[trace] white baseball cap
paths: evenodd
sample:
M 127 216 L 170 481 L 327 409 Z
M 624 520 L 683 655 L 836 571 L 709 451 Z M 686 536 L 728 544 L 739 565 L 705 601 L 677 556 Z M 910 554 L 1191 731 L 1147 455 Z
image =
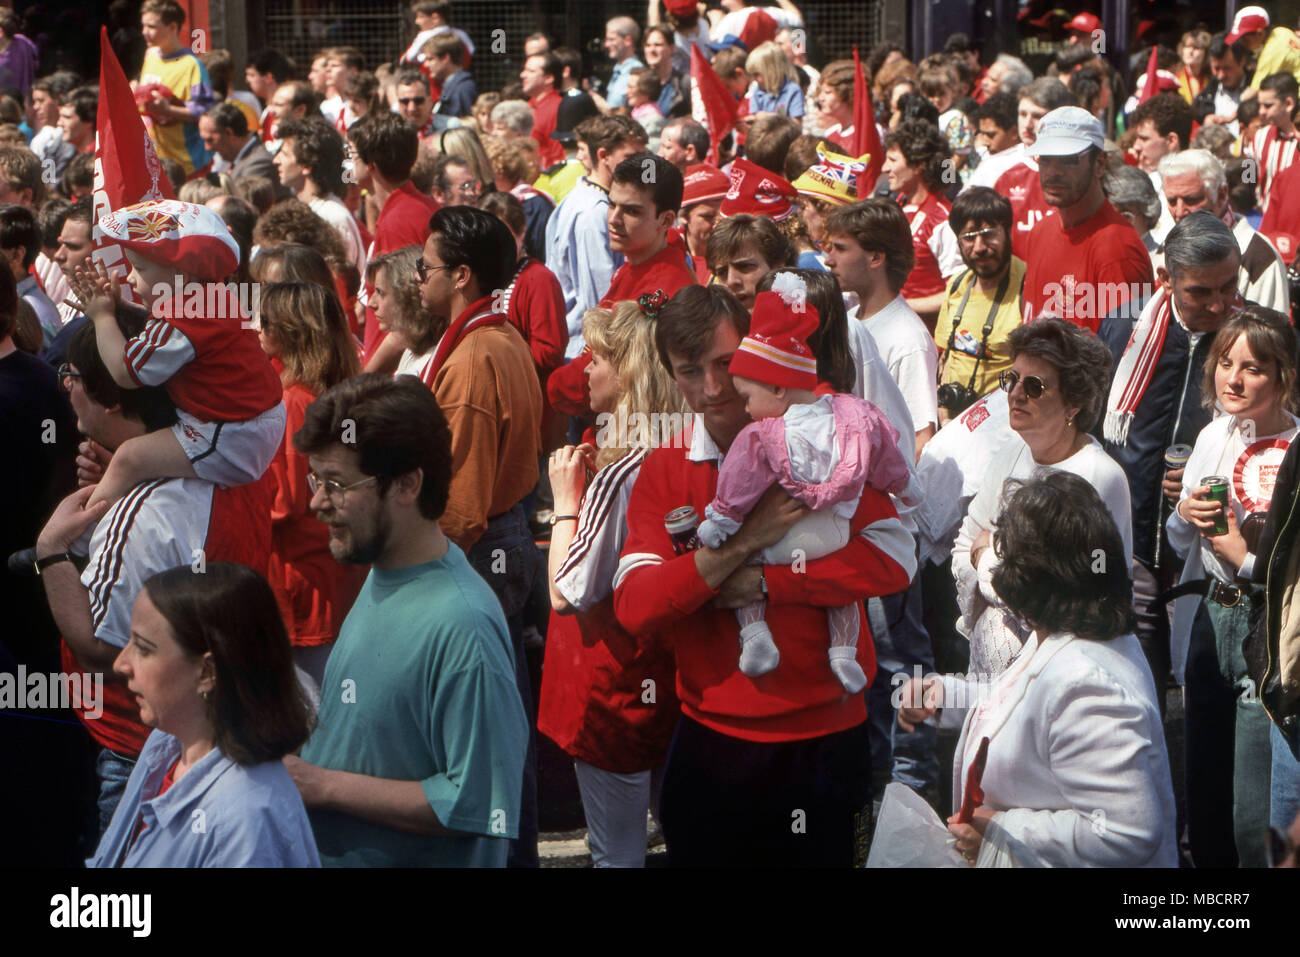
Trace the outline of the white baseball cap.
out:
M 1096 117 L 1082 108 L 1067 106 L 1050 111 L 1039 121 L 1035 143 L 1029 147 L 1029 154 L 1035 158 L 1043 156 L 1066 156 L 1079 154 L 1091 147 L 1102 149 L 1105 145 L 1102 125 Z

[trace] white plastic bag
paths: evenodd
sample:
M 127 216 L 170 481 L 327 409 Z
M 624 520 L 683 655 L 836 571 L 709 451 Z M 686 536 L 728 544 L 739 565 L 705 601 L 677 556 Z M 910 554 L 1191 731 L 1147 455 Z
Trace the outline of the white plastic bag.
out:
M 887 785 L 868 858 L 866 868 L 950 868 L 971 866 L 955 847 L 955 839 L 931 807 L 912 789 L 897 781 Z

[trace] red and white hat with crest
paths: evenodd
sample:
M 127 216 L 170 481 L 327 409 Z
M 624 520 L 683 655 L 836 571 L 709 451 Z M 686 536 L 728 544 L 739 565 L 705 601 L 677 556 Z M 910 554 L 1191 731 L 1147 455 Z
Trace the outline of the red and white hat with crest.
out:
M 240 258 L 238 245 L 220 215 L 208 207 L 174 200 L 150 200 L 122 208 L 101 216 L 95 224 L 109 240 L 137 253 L 151 262 L 170 267 L 181 273 L 202 281 L 224 280 L 238 268 Z
M 782 177 L 742 157 L 733 162 L 728 173 L 731 185 L 722 202 L 720 212 L 722 216 L 727 217 L 743 214 L 766 216 L 778 222 L 793 212 L 798 195 L 791 183 Z

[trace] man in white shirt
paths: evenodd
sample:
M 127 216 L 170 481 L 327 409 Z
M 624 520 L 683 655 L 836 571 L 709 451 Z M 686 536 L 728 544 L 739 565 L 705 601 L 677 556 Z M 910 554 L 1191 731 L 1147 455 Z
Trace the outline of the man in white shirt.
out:
M 411 5 L 411 10 L 418 33 L 416 37 L 400 58 L 403 63 L 421 63 L 424 59 L 422 48 L 427 41 L 442 33 L 451 33 L 461 40 L 470 56 L 474 55 L 474 45 L 466 32 L 449 24 L 452 4 L 449 0 L 422 0 Z
M 914 254 L 910 229 L 901 208 L 893 200 L 874 198 L 833 211 L 826 219 L 827 267 L 836 276 L 845 292 L 857 295 L 859 304 L 850 314 L 850 319 L 866 323 L 886 364 L 904 396 L 916 430 L 916 450 L 918 455 L 935 431 L 938 420 L 936 392 L 937 350 L 924 324 L 899 294 L 913 265 Z
M 1166 155 L 1158 164 L 1165 200 L 1176 223 L 1196 210 L 1208 210 L 1231 227 L 1242 253 L 1237 288 L 1244 299 L 1290 316 L 1291 303 L 1286 264 L 1271 243 L 1231 209 L 1225 172 L 1222 163 L 1208 151 L 1196 149 Z M 1152 254 L 1154 269 L 1165 264 L 1162 247 Z
M 356 264 L 360 275 L 365 276 L 366 249 L 356 220 L 339 198 L 345 189 L 342 177 L 344 158 L 343 140 L 336 130 L 319 116 L 301 120 L 285 120 L 279 127 L 282 144 L 274 159 L 282 185 L 293 191 L 298 199 L 307 205 L 340 235 L 350 261 Z
M 320 112 L 333 124 L 337 123 L 341 113 L 345 116 L 345 123 L 353 118 L 342 96 L 342 86 L 346 76 L 360 72 L 364 67 L 364 56 L 356 47 L 342 46 L 333 48 L 329 51 L 325 71 L 326 93 L 327 97 L 320 105 Z
M 975 142 L 977 150 L 982 149 L 983 155 L 964 187 L 963 192 L 975 186 L 993 187 L 1000 175 L 1025 157 L 1024 146 L 1020 139 L 1018 128 L 1018 102 L 1015 95 L 998 92 L 986 100 L 975 112 L 973 118 L 977 126 Z
M 586 344 L 581 332 L 583 312 L 598 305 L 609 288 L 615 270 L 624 258 L 610 249 L 606 216 L 609 205 L 609 191 L 614 169 L 621 161 L 645 149 L 645 133 L 630 117 L 604 116 L 587 119 L 575 129 L 579 141 L 587 147 L 589 171 L 565 197 L 552 213 L 546 227 L 546 262 L 560 283 L 564 295 L 569 339 L 565 355 L 570 358 L 578 355 Z

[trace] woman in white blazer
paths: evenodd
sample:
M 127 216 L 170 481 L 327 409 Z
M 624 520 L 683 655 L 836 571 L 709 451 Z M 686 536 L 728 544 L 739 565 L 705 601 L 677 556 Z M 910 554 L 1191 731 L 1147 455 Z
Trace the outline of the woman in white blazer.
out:
M 1110 512 L 1089 482 L 1065 471 L 1043 472 L 1015 488 L 998 520 L 993 546 L 1001 558 L 992 583 L 1009 612 L 1024 621 L 1031 634 L 1020 652 L 997 677 L 952 675 L 912 680 L 903 690 L 899 722 L 905 729 L 938 713 L 940 726 L 961 727 L 954 768 L 954 804 L 961 808 L 969 771 L 984 737 L 990 739 L 982 782 L 983 798 L 970 823 L 948 822 L 962 854 L 983 866 L 1176 867 L 1175 808 L 1167 751 L 1153 680 L 1132 628 L 1131 584 L 1123 544 Z

